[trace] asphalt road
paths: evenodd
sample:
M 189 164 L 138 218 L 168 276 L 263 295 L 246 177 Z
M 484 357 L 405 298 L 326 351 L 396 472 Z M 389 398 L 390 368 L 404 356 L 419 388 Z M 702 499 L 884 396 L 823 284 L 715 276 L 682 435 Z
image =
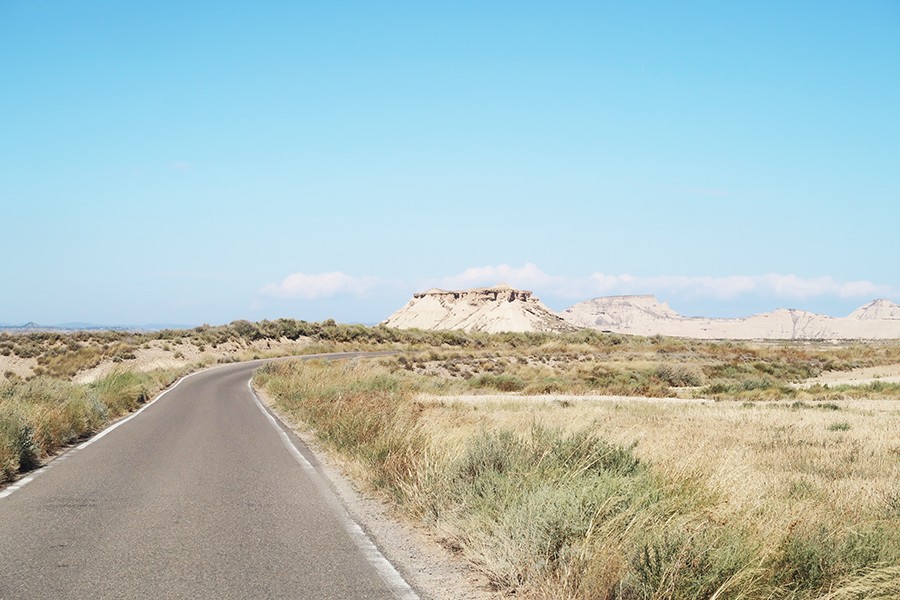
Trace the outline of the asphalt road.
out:
M 0 499 L 0 599 L 129 598 L 253 599 L 260 598 L 349 599 L 417 597 L 352 521 L 323 478 L 307 448 L 259 406 L 247 384 L 256 363 L 225 366 L 191 375 L 132 419 L 89 444 L 63 455 L 30 481 Z

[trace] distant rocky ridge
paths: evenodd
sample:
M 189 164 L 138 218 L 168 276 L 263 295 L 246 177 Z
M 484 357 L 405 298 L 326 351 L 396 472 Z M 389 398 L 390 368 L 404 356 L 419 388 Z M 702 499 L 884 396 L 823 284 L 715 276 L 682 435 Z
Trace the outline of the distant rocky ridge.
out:
M 856 310 L 848 316 L 836 318 L 795 309 L 781 309 L 744 318 L 720 319 L 682 316 L 652 296 L 617 296 L 598 298 L 574 305 L 558 315 L 535 298 L 530 291 L 518 290 L 502 284 L 493 287 L 454 291 L 435 289 L 415 294 L 410 302 L 386 320 L 383 325 L 404 329 L 483 331 L 488 332 L 564 332 L 587 328 L 616 333 L 647 336 L 654 335 L 701 339 L 786 340 L 857 339 L 900 339 L 900 306 L 885 299 L 876 300 Z
M 744 318 L 718 319 L 682 316 L 652 296 L 615 296 L 595 299 L 577 304 L 565 310 L 561 315 L 565 320 L 575 326 L 633 335 L 660 335 L 701 339 L 779 339 L 802 340 L 825 339 L 900 339 L 900 306 L 884 299 L 876 300 L 858 309 L 846 317 L 835 318 L 795 309 L 781 309 Z
M 85 331 L 94 332 L 110 331 L 135 333 L 168 329 L 189 329 L 191 326 L 181 325 L 145 325 L 141 326 L 119 325 L 108 326 L 85 323 L 66 323 L 54 325 L 41 325 L 33 322 L 29 322 L 22 325 L 15 325 L 0 323 L 0 333 L 19 334 L 44 333 L 72 333 Z
M 403 329 L 417 328 L 427 330 L 462 330 L 474 332 L 555 332 L 573 331 L 579 328 L 568 323 L 535 298 L 530 291 L 518 290 L 502 284 L 491 287 L 457 291 L 434 289 L 415 294 L 409 303 L 389 317 L 383 324 L 387 326 Z

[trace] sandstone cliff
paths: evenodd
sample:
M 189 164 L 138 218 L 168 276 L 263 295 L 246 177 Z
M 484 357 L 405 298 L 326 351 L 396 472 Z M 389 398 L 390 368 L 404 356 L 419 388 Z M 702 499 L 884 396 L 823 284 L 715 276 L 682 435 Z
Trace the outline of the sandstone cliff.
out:
M 505 285 L 498 285 L 492 287 L 457 291 L 434 289 L 415 294 L 412 300 L 385 321 L 383 325 L 404 329 L 416 328 L 427 330 L 457 330 L 491 332 L 548 332 L 571 331 L 578 328 L 567 323 L 535 298 L 530 291 L 518 290 Z

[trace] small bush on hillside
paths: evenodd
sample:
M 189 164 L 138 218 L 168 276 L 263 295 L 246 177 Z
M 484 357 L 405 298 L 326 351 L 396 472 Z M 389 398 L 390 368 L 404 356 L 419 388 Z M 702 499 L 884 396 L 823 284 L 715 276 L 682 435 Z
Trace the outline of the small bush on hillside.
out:
M 486 375 L 479 375 L 468 380 L 469 385 L 473 388 L 478 389 L 491 388 L 499 391 L 512 392 L 520 391 L 526 388 L 527 383 L 518 377 L 507 375 Z
M 702 385 L 702 376 L 694 369 L 679 365 L 667 364 L 659 364 L 654 371 L 654 376 L 665 383 L 672 387 L 693 387 Z

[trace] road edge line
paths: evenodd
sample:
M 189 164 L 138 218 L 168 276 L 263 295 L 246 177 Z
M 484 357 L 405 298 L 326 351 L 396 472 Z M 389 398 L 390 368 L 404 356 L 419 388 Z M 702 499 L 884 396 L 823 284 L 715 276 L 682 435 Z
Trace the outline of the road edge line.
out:
M 343 525 L 353 540 L 363 553 L 366 558 L 392 590 L 397 597 L 403 600 L 420 600 L 420 596 L 405 579 L 397 569 L 383 554 L 371 538 L 360 525 L 350 514 L 339 495 L 333 494 L 338 501 L 335 505 L 340 507 L 339 517 Z M 253 376 L 247 382 L 247 386 L 257 407 L 265 416 L 272 427 L 276 429 L 283 444 L 290 453 L 305 471 L 312 471 L 327 482 L 326 477 L 303 455 L 290 438 L 276 417 L 269 412 L 252 386 Z

